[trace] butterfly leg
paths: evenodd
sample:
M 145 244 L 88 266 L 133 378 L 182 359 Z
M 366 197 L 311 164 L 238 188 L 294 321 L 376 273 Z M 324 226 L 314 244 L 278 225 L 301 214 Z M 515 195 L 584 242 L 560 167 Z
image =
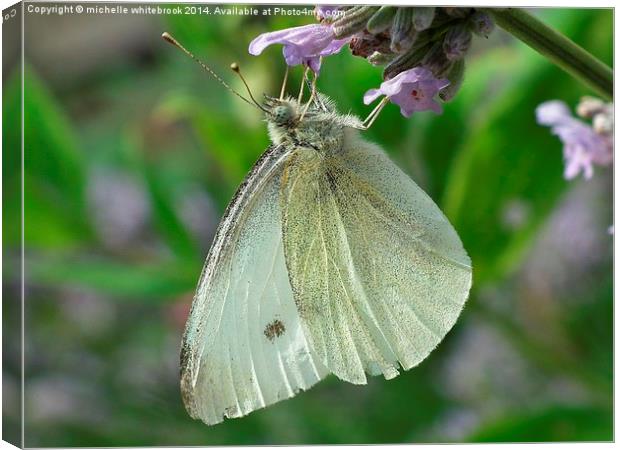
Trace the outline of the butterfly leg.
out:
M 285 72 L 281 89 L 279 99 L 282 100 L 284 99 L 284 95 L 287 82 L 288 78 L 289 71 L 289 67 L 287 64 Z
M 303 119 L 309 108 L 309 107 L 313 100 L 316 94 L 316 87 L 317 79 L 316 74 L 313 78 L 311 88 L 311 94 L 309 99 L 305 106 L 300 118 L 300 122 Z
M 304 72 L 302 78 L 300 89 L 298 97 L 298 103 L 301 104 L 303 95 L 305 80 L 306 80 L 309 69 L 309 68 L 307 65 L 304 70 Z
M 389 101 L 389 97 L 384 97 L 380 103 L 371 111 L 367 117 L 363 122 L 363 130 L 369 129 L 379 115 L 382 110 Z

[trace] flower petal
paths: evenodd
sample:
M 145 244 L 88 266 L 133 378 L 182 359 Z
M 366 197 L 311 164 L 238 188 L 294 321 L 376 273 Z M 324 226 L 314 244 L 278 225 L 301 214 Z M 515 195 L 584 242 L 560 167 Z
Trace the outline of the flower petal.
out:
M 261 53 L 267 46 L 274 44 L 284 44 L 283 53 L 287 64 L 290 66 L 301 64 L 307 64 L 314 72 L 318 74 L 320 67 L 320 57 L 330 55 L 338 52 L 351 39 L 335 39 L 331 25 L 323 24 L 313 24 L 286 29 L 268 33 L 261 34 L 250 43 L 249 48 L 250 54 L 257 55 Z
M 404 104 L 400 106 L 400 111 L 403 116 L 407 118 L 409 118 L 415 110 L 408 104 Z
M 304 55 L 300 54 L 297 47 L 290 45 L 285 45 L 283 48 L 283 54 L 286 62 L 288 66 L 293 66 L 298 65 L 304 63 Z
M 251 41 L 248 51 L 253 55 L 259 55 L 267 46 L 275 44 L 291 44 L 302 47 L 316 47 L 319 51 L 330 43 L 333 34 L 330 26 L 319 24 L 311 24 L 303 26 L 290 28 L 261 34 Z
M 536 109 L 536 114 L 537 122 L 542 125 L 547 125 L 549 126 L 561 123 L 567 119 L 572 119 L 570 110 L 564 102 L 557 100 L 552 100 L 541 104 Z
M 383 82 L 378 90 L 380 94 L 386 95 L 392 103 L 399 105 L 402 113 L 405 117 L 409 117 L 413 112 L 431 110 L 439 114 L 443 111 L 440 105 L 437 101 L 436 97 L 440 89 L 447 87 L 450 82 L 446 79 L 439 79 L 435 78 L 431 71 L 424 67 L 415 67 L 401 73 L 390 79 Z M 365 96 L 365 103 L 368 98 L 373 99 L 380 95 L 373 91 L 369 91 Z
M 564 175 L 565 179 L 571 179 L 583 172 L 584 178 L 588 179 L 592 177 L 595 163 L 602 166 L 611 164 L 613 157 L 613 144 L 609 136 L 599 134 L 589 125 L 573 117 L 565 102 L 554 100 L 539 105 L 536 110 L 537 121 L 541 124 L 551 126 L 552 133 L 557 136 L 563 144 L 563 153 L 565 165 Z
M 363 100 L 364 104 L 368 105 L 369 104 L 376 100 L 376 99 L 382 95 L 381 91 L 378 89 L 369 89 L 364 95 Z
M 437 114 L 442 114 L 443 110 L 441 105 L 440 103 L 436 101 L 433 101 L 428 104 L 428 108 Z
M 321 61 L 320 57 L 311 57 L 313 58 L 308 58 L 306 61 L 306 65 L 317 75 L 320 73 Z
M 319 52 L 319 56 L 326 56 L 338 53 L 342 48 L 346 44 L 350 41 L 350 38 L 343 39 L 339 39 L 333 40 L 325 47 Z

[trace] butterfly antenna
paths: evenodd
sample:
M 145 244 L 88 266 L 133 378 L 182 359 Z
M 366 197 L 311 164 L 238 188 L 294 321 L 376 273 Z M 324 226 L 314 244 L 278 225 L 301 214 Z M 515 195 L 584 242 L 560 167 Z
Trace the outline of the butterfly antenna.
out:
M 251 99 L 257 107 L 265 112 L 269 112 L 257 102 L 252 93 L 250 89 L 248 84 L 242 74 L 241 74 L 239 65 L 235 62 L 233 62 L 230 66 L 231 70 L 233 70 L 239 77 L 243 83 Z
M 162 38 L 169 43 L 179 49 L 196 62 L 207 72 L 219 82 L 227 89 L 247 103 L 264 111 L 266 110 L 260 106 L 252 97 L 254 103 L 246 98 L 236 91 L 209 67 L 183 46 L 173 37 L 167 32 L 162 33 Z

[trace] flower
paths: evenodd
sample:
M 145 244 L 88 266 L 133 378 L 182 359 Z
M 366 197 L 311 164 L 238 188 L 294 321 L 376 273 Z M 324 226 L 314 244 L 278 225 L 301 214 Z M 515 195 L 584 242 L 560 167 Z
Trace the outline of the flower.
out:
M 378 89 L 372 89 L 366 92 L 364 96 L 364 103 L 369 104 L 382 95 L 387 96 L 391 102 L 399 105 L 402 115 L 408 118 L 414 111 L 420 111 L 431 110 L 437 113 L 441 113 L 441 107 L 435 99 L 436 94 L 442 89 L 449 85 L 448 79 L 439 79 L 435 78 L 430 70 L 424 67 L 416 67 L 400 73 L 393 78 L 384 81 Z
M 336 39 L 333 34 L 332 26 L 324 24 L 313 24 L 309 25 L 285 29 L 273 32 L 264 33 L 255 38 L 249 45 L 249 53 L 253 55 L 259 55 L 268 46 L 274 44 L 284 44 L 283 52 L 286 62 L 290 66 L 301 64 L 305 64 L 318 74 L 320 70 L 320 57 L 337 53 L 351 38 Z
M 493 21 L 491 17 L 486 13 L 480 11 L 476 11 L 468 20 L 472 30 L 475 34 L 488 38 L 489 35 L 493 30 L 495 26 Z
M 542 125 L 550 126 L 553 134 L 557 135 L 564 145 L 563 151 L 565 163 L 564 178 L 571 179 L 583 172 L 584 178 L 588 179 L 592 177 L 594 163 L 601 166 L 610 165 L 613 159 L 612 140 L 610 135 L 599 134 L 589 125 L 573 117 L 569 109 L 565 103 L 557 100 L 552 100 L 539 105 L 536 110 L 537 122 Z
M 451 61 L 462 59 L 470 48 L 472 40 L 472 34 L 466 25 L 461 25 L 452 27 L 446 33 L 443 43 L 443 50 L 448 60 Z
M 607 104 L 600 99 L 594 97 L 586 96 L 582 97 L 579 103 L 576 108 L 577 115 L 585 119 L 592 119 L 595 115 L 599 113 L 604 112 L 608 109 L 610 109 L 608 104 Z

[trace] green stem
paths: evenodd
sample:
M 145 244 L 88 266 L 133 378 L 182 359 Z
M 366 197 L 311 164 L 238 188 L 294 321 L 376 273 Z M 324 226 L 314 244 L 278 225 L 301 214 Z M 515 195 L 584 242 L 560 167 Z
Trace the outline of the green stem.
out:
M 562 34 L 542 22 L 524 9 L 512 8 L 494 9 L 487 9 L 498 25 L 546 57 L 561 68 L 587 85 L 605 98 L 613 99 L 613 70 Z

